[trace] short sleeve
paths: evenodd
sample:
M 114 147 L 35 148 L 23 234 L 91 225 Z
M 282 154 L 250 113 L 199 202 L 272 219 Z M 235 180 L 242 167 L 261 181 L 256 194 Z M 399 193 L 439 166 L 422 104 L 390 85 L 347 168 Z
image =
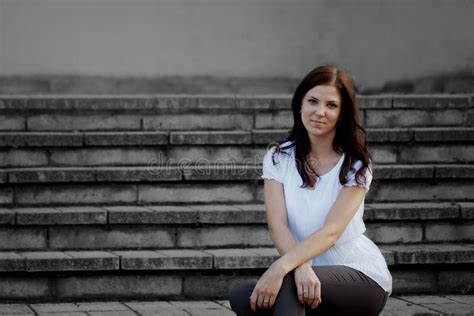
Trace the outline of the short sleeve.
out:
M 263 167 L 261 179 L 272 179 L 277 181 L 283 184 L 284 178 L 284 165 L 283 167 L 284 162 L 281 154 L 277 154 L 273 155 L 275 149 L 276 148 L 271 148 L 273 149 L 268 150 L 263 159 Z M 276 163 L 273 165 L 272 154 Z
M 359 160 L 353 164 L 354 171 L 350 170 L 347 175 L 346 179 L 348 180 L 346 184 L 343 185 L 346 186 L 355 186 L 364 187 L 366 193 L 369 191 L 373 176 L 372 175 L 372 170 L 370 166 L 370 164 L 368 167 L 365 172 L 365 183 L 363 177 L 360 177 L 359 180 L 362 184 L 362 185 L 356 182 L 355 176 L 357 172 L 362 166 L 362 162 Z

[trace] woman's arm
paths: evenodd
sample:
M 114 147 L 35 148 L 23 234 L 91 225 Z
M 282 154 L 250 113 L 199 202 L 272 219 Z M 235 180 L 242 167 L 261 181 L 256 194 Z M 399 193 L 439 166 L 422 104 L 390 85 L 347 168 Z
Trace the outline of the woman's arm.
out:
M 318 256 L 334 246 L 336 242 L 340 237 L 357 211 L 365 196 L 365 189 L 361 187 L 343 187 L 329 213 L 322 228 L 310 235 L 310 236 L 287 252 L 284 256 L 277 260 L 278 264 L 282 269 L 284 273 L 288 273 L 298 266 L 314 257 Z
M 281 256 L 283 256 L 296 246 L 296 243 L 288 227 L 287 212 L 284 196 L 283 185 L 277 181 L 269 179 L 264 179 L 264 196 L 267 221 L 272 240 Z
M 283 185 L 278 181 L 266 179 L 264 185 L 264 195 L 267 221 L 272 239 L 280 255 L 283 256 L 297 245 L 289 229 L 288 225 L 286 205 L 284 195 Z M 320 282 L 314 271 L 309 263 L 304 263 L 295 268 L 295 274 L 294 274 L 298 297 L 299 301 L 303 304 L 307 304 L 314 308 L 321 302 L 320 286 Z

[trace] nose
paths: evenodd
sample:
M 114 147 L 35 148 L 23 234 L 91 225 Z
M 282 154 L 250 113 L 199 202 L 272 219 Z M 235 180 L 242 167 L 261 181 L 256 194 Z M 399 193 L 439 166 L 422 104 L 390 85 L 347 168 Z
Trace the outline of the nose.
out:
M 316 108 L 315 113 L 318 116 L 324 116 L 325 112 L 324 111 L 324 107 L 323 107 L 320 105 L 319 104 Z
M 323 109 L 320 109 L 316 110 L 315 114 L 318 116 L 324 116 L 324 114 L 325 114 Z

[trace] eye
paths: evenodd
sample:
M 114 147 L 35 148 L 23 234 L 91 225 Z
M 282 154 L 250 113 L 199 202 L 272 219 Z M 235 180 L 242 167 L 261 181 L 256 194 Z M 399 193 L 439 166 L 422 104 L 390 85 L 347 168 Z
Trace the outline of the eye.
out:
M 331 104 L 328 104 L 328 106 L 333 108 L 337 108 L 337 105 L 333 103 L 329 103 Z
M 318 103 L 317 102 L 317 101 L 313 99 L 309 99 L 308 102 L 312 104 Z

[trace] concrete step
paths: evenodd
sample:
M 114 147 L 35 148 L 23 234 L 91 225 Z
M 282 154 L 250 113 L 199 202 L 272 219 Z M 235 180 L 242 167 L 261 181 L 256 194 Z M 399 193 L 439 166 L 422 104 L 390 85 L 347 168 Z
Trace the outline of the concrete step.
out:
M 164 146 L 151 147 L 138 146 L 118 147 L 50 148 L 20 148 L 0 149 L 0 168 L 45 167 L 81 167 L 104 166 L 133 166 L 175 164 L 185 164 L 185 165 L 202 163 L 215 164 L 258 164 L 263 159 L 267 147 L 248 145 L 222 145 L 216 146 L 206 145 L 200 146 L 186 145 L 163 147 Z M 370 150 L 377 164 L 418 164 L 422 163 L 437 164 L 457 164 L 474 163 L 474 144 L 466 142 L 464 143 L 420 144 L 415 145 L 403 144 L 394 145 L 390 144 L 370 145 Z
M 205 181 L 185 182 L 176 182 L 148 183 L 95 183 L 91 182 L 75 183 L 51 183 L 13 184 L 1 186 L 0 195 L 0 202 L 3 207 L 54 206 L 76 206 L 123 205 L 178 204 L 185 205 L 191 203 L 201 204 L 208 203 L 263 203 L 263 185 L 254 183 L 250 181 L 243 181 L 232 183 L 222 183 Z M 474 182 L 469 178 L 461 179 L 443 179 L 434 181 L 433 179 L 410 179 L 409 183 L 405 180 L 391 180 L 383 181 L 383 185 L 373 184 L 366 197 L 366 201 L 371 203 L 400 202 L 448 202 L 452 201 L 467 202 L 473 202 L 472 193 L 474 189 Z
M 127 204 L 131 205 L 155 203 L 161 204 L 178 203 L 257 203 L 263 201 L 263 181 L 259 179 L 261 172 L 261 165 L 232 165 L 216 166 L 211 164 L 207 166 L 182 166 L 162 167 L 157 166 L 103 167 L 52 168 L 20 168 L 0 170 L 0 183 L 4 183 L 0 192 L 0 204 L 11 206 L 42 205 L 94 205 L 105 204 L 112 205 Z M 472 201 L 474 169 L 473 165 L 435 164 L 420 164 L 416 165 L 377 165 L 374 174 L 382 185 L 374 181 L 367 195 L 368 202 L 437 201 Z
M 267 226 L 265 212 L 263 204 L 235 204 L 225 205 L 207 204 L 209 205 L 163 206 L 44 207 L 0 209 L 0 250 L 85 250 L 124 249 L 131 250 L 148 249 L 211 248 L 234 247 L 264 247 L 273 245 Z M 382 203 L 366 204 L 364 218 L 367 228 L 366 235 L 378 244 L 427 244 L 445 242 L 474 242 L 474 203 Z
M 226 249 L 134 251 L 60 251 L 38 252 L 0 252 L 0 300 L 40 300 L 57 301 L 85 299 L 123 298 L 136 299 L 161 299 L 165 298 L 184 299 L 226 299 L 230 283 L 234 280 L 245 278 L 257 278 L 279 256 L 274 248 L 258 248 L 254 249 Z M 394 279 L 393 294 L 429 293 L 434 294 L 473 294 L 472 274 L 474 263 L 474 244 L 437 244 L 435 245 L 416 245 L 380 246 Z
M 146 165 L 152 162 L 160 163 L 186 161 L 193 163 L 204 161 L 215 162 L 256 163 L 262 160 L 268 144 L 278 139 L 285 139 L 288 130 L 253 130 L 251 131 L 229 131 L 123 132 L 118 131 L 102 132 L 0 132 L 0 167 L 65 166 L 105 166 L 128 165 Z M 376 161 L 381 164 L 390 163 L 410 164 L 415 163 L 474 163 L 474 127 L 453 127 L 451 128 L 378 128 L 366 129 L 370 148 Z
M 32 316 L 41 313 L 66 313 L 79 316 L 102 314 L 127 315 L 157 315 L 194 316 L 219 316 L 236 315 L 231 309 L 228 300 L 198 301 L 145 301 L 141 300 L 135 301 L 119 300 L 121 301 L 97 301 L 85 302 L 79 301 L 67 303 L 13 303 L 0 305 L 0 313 L 28 315 Z M 385 306 L 380 316 L 402 315 L 406 316 L 425 315 L 429 316 L 450 315 L 472 315 L 474 311 L 474 295 L 407 295 L 397 296 L 393 295 L 388 298 Z
M 42 167 L 8 168 L 0 169 L 0 183 L 20 184 L 27 183 L 101 182 L 173 182 L 196 181 L 224 181 L 229 182 L 255 180 L 260 180 L 261 172 L 261 165 L 217 164 L 213 163 L 186 165 L 165 166 L 153 164 L 146 166 L 98 167 Z M 389 164 L 385 165 L 377 165 L 373 173 L 381 180 L 418 179 L 424 179 L 441 181 L 445 179 L 474 179 L 474 164 Z
M 292 125 L 291 102 L 291 95 L 244 96 L 226 95 L 187 95 L 79 96 L 15 96 L 1 95 L 0 100 L 0 126 L 2 130 L 33 131 L 118 130 L 128 131 L 151 130 L 243 130 L 288 128 Z M 360 105 L 362 122 L 365 127 L 404 127 L 427 126 L 473 126 L 474 113 L 472 95 L 382 95 L 380 96 L 361 96 L 359 101 Z
M 67 251 L 18 251 L 12 252 L 0 251 L 0 271 L 5 272 L 21 271 L 26 272 L 91 271 L 128 270 L 205 270 L 248 269 L 266 268 L 274 261 L 280 257 L 275 248 L 221 248 L 200 250 L 190 249 L 129 250 L 119 250 L 99 251 L 95 250 Z M 388 265 L 394 266 L 403 265 L 442 264 L 474 264 L 474 244 L 469 244 L 455 243 L 457 244 L 379 245 Z
M 3 207 L 54 206 L 68 206 L 131 205 L 169 204 L 210 203 L 264 203 L 263 186 L 248 180 L 233 183 L 201 181 L 185 182 L 178 181 L 157 183 L 107 183 L 93 182 L 71 183 L 60 183 L 5 184 L 1 186 L 0 195 L 0 202 Z M 460 179 L 412 179 L 408 182 L 401 179 L 383 181 L 383 185 L 373 184 L 366 197 L 366 201 L 371 203 L 400 202 L 448 202 L 452 201 L 467 202 L 473 201 L 474 184 L 471 177 Z
M 284 129 L 256 129 L 249 131 L 169 131 L 143 131 L 123 132 L 119 131 L 99 132 L 37 132 L 33 131 L 23 132 L 0 132 L 0 147 L 83 147 L 134 146 L 179 145 L 244 145 L 253 144 L 266 145 L 278 139 L 284 139 L 289 130 Z M 474 127 L 416 127 L 412 128 L 366 128 L 368 142 L 379 143 L 404 143 L 445 142 L 449 143 L 456 142 L 474 142 Z
M 294 91 L 300 80 L 282 76 L 262 77 L 208 76 L 210 75 L 182 76 L 172 75 L 152 77 L 148 76 L 128 76 L 124 77 L 96 75 L 37 75 L 33 76 L 0 76 L 0 94 L 87 94 L 113 94 L 120 95 L 127 94 L 186 93 L 213 93 L 218 94 L 241 93 L 290 93 Z M 452 85 L 452 80 L 457 80 L 455 86 L 459 89 L 460 84 L 458 78 L 447 80 L 443 78 L 443 83 Z M 433 91 L 422 91 L 426 94 Z

